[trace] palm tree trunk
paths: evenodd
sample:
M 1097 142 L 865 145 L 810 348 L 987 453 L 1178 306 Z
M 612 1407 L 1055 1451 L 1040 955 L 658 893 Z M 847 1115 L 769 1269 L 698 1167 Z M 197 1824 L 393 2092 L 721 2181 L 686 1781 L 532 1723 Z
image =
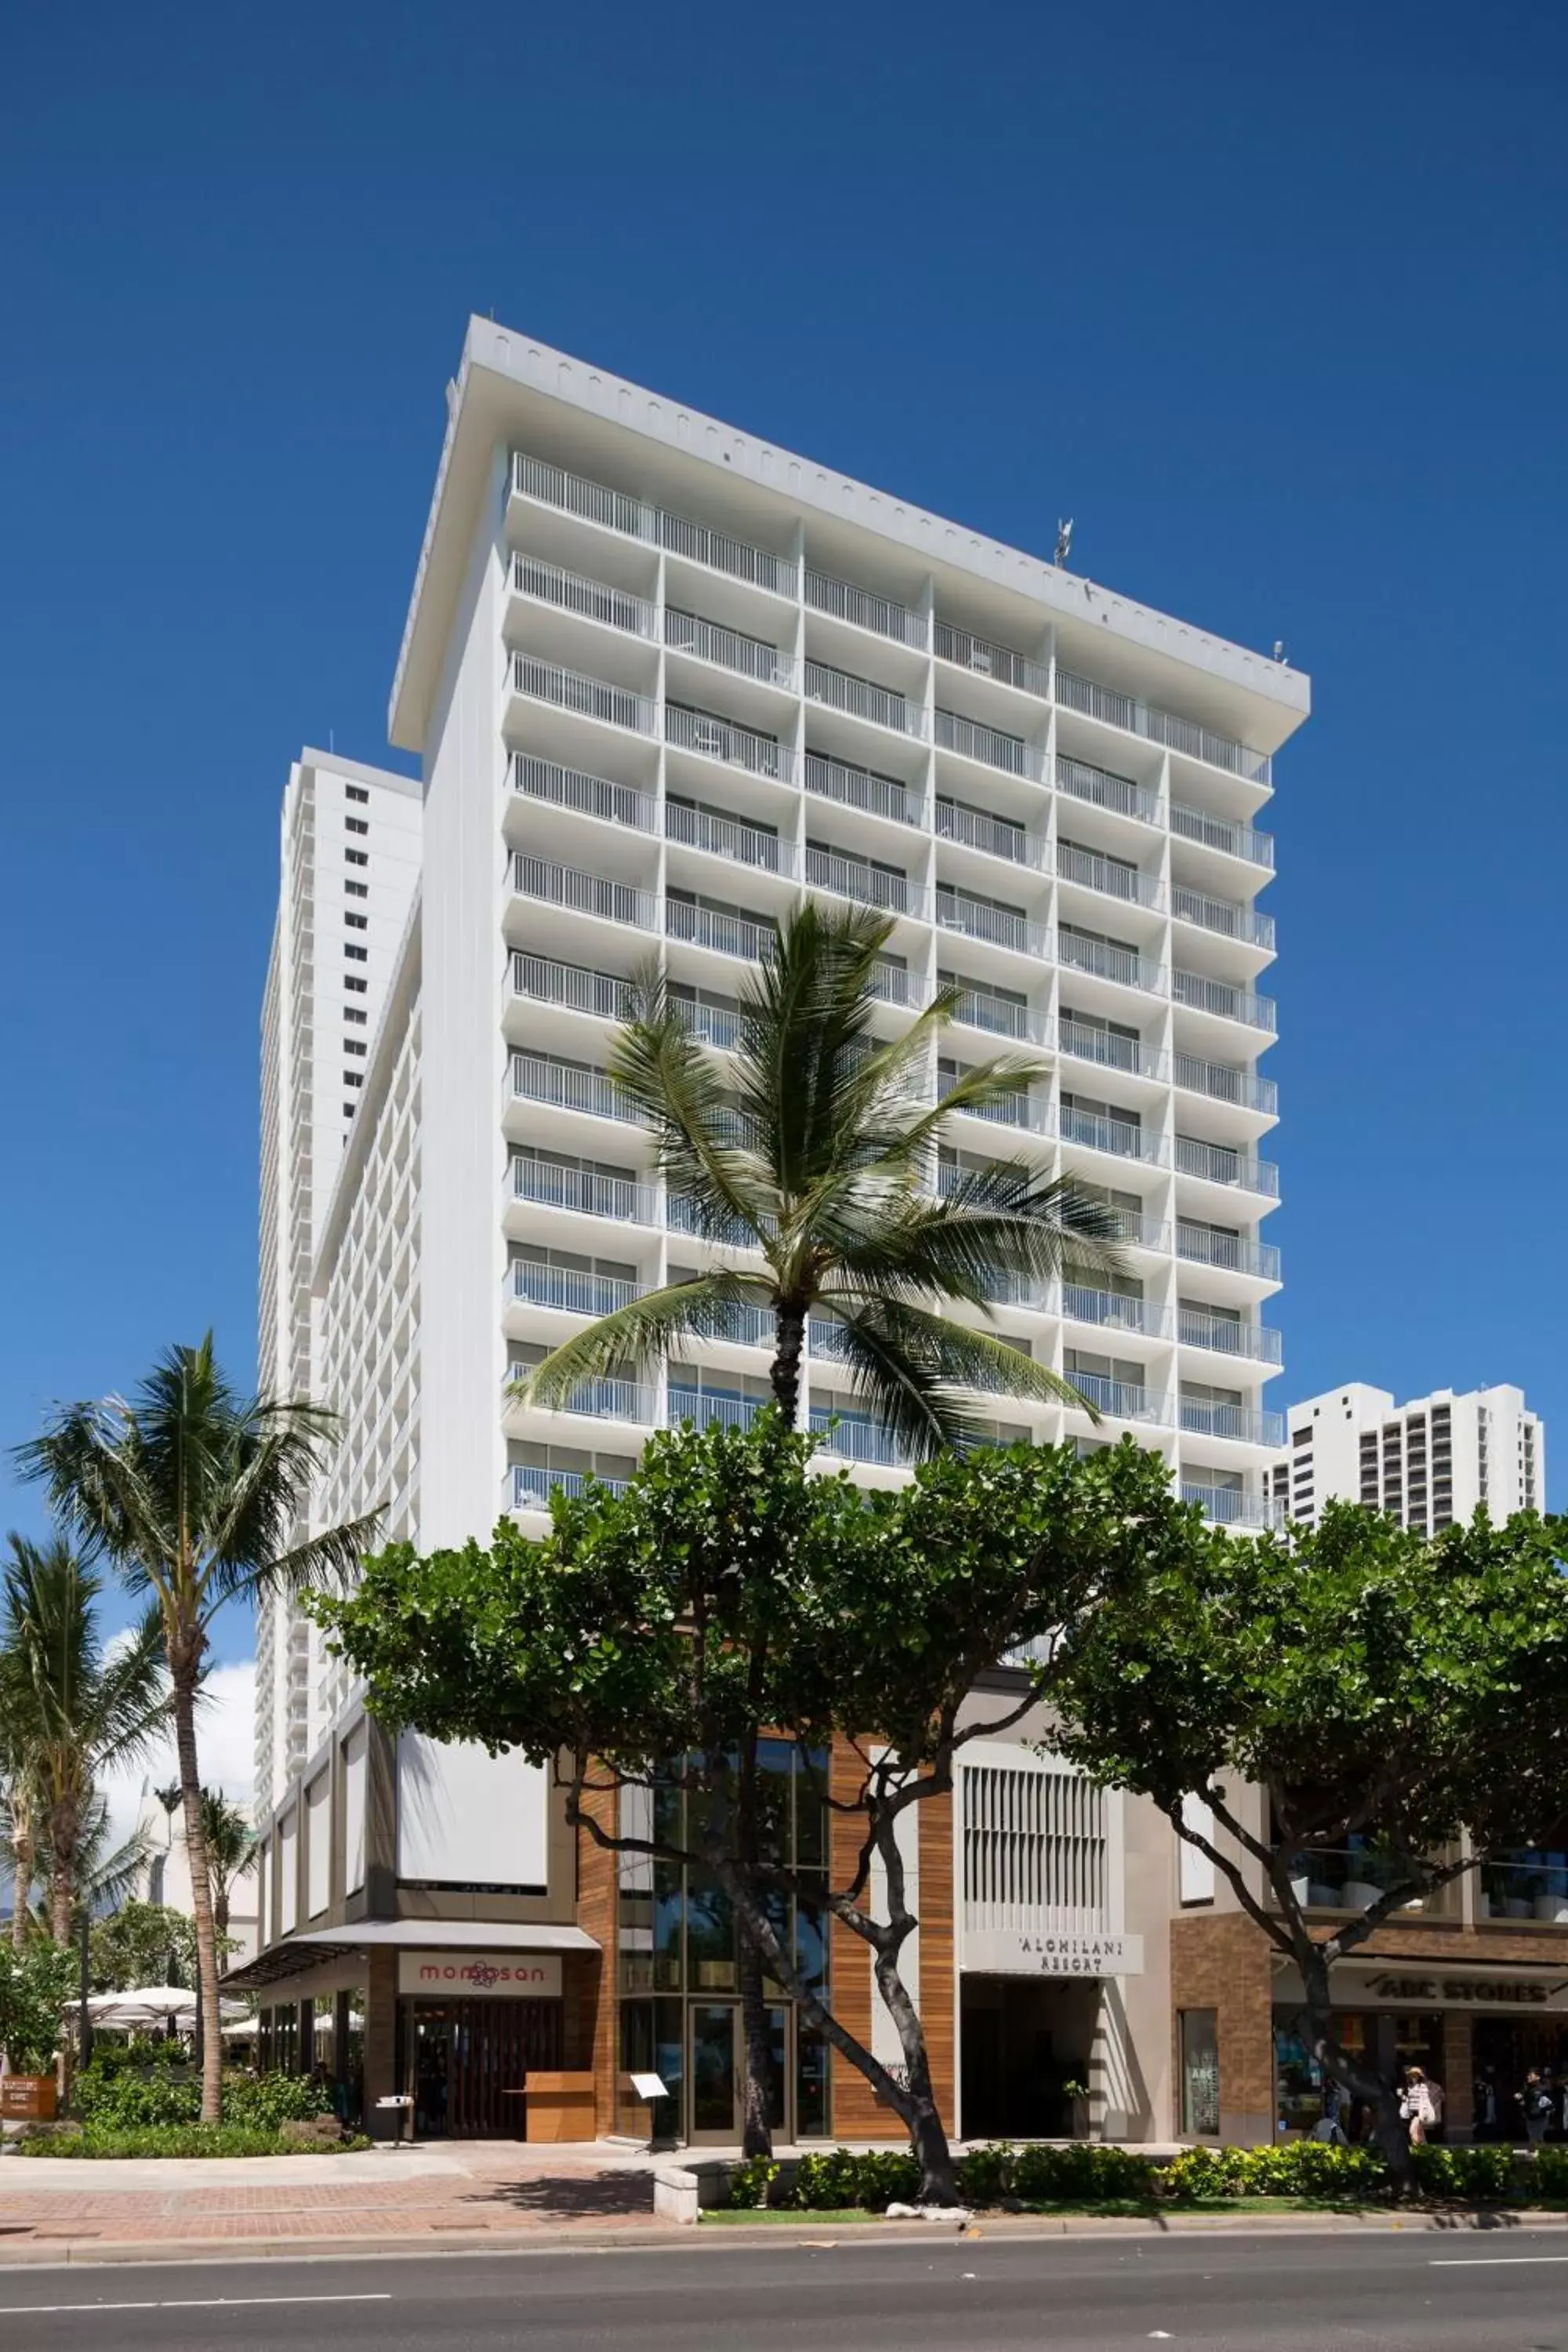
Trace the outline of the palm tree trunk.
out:
M 68 1797 L 64 1797 L 50 1806 L 48 1815 L 50 1862 L 48 1912 L 51 1937 L 56 1943 L 65 1945 L 72 1941 L 76 1857 L 80 1819 L 76 1807 Z
M 199 1658 L 195 1643 L 169 1643 L 177 1754 L 195 1933 L 202 2051 L 202 2120 L 205 2125 L 220 2123 L 222 2049 L 215 1924 L 202 1814 L 202 1795 L 195 1726 L 195 1706 Z
M 775 1350 L 770 1375 L 773 1398 L 787 1428 L 797 1426 L 801 1362 L 805 1340 L 806 1318 L 804 1308 L 781 1303 L 776 1309 Z
M 12 1841 L 13 1861 L 13 1912 L 10 1925 L 12 1947 L 19 1952 L 26 1945 L 28 1919 L 29 1895 L 35 1872 L 36 1844 L 30 1827 L 17 1827 L 19 1816 L 14 1807 Z
M 50 1933 L 56 1944 L 67 1945 L 72 1940 L 73 1887 L 70 1864 L 68 1861 L 56 1863 L 51 1872 L 49 1901 Z

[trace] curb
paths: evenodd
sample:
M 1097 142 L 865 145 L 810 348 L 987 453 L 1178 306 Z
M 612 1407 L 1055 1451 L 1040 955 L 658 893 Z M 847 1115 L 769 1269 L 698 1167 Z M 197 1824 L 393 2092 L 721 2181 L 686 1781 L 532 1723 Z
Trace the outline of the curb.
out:
M 636 2249 L 653 2252 L 812 2244 L 841 2250 L 890 2245 L 942 2246 L 994 2239 L 1055 2243 L 1070 2238 L 1159 2241 L 1175 2237 L 1304 2237 L 1416 2234 L 1504 2236 L 1528 2231 L 1568 2230 L 1568 2212 L 1465 2209 L 1445 2213 L 1245 2215 L 1173 2213 L 1155 2219 L 1128 2216 L 985 2216 L 965 2231 L 896 2223 L 815 2221 L 696 2228 L 687 2225 L 501 2231 L 433 2231 L 426 2239 L 367 2234 L 242 2239 L 195 2237 L 157 2242 L 52 2237 L 13 2242 L 5 2233 L 14 2224 L 0 2223 L 0 2270 L 264 2262 L 420 2259 L 435 2256 L 507 2256 Z

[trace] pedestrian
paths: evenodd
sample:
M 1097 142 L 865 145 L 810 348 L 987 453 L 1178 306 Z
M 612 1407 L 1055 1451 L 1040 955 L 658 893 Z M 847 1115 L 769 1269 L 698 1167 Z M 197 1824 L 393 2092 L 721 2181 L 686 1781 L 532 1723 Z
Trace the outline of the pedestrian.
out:
M 1493 2142 L 1499 2137 L 1500 2121 L 1495 2069 L 1488 2065 L 1473 2083 L 1474 2137 L 1478 2142 Z
M 1411 2146 L 1425 2146 L 1430 2129 L 1436 2120 L 1436 2110 L 1423 2070 L 1418 2065 L 1406 2068 L 1404 2094 L 1400 2101 L 1399 2114 L 1407 2126 Z
M 1435 2078 L 1428 2076 L 1425 2078 L 1429 2101 L 1433 2110 L 1433 2116 L 1426 2131 L 1427 2139 L 1436 2142 L 1443 2142 L 1445 2136 L 1445 2118 L 1446 2095 L 1442 2084 Z
M 1324 2084 L 1322 2113 L 1311 2134 L 1312 2138 L 1321 2143 L 1336 2147 L 1347 2147 L 1349 2143 L 1342 2118 L 1345 2096 L 1339 2085 L 1331 2080 Z
M 1527 2074 L 1523 2088 L 1518 2095 L 1522 2113 L 1526 2136 L 1531 2145 L 1539 2145 L 1543 2141 L 1555 2110 L 1555 2101 L 1537 2070 L 1531 2068 Z

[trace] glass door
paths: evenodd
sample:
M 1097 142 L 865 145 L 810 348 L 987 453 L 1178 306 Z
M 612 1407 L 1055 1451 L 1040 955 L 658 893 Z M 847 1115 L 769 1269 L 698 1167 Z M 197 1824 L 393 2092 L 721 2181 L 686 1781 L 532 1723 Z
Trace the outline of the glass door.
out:
M 691 2107 L 690 2138 L 693 2143 L 729 2144 L 739 2139 L 739 2092 L 741 2077 L 740 2010 L 734 2002 L 693 2003 L 689 2009 Z

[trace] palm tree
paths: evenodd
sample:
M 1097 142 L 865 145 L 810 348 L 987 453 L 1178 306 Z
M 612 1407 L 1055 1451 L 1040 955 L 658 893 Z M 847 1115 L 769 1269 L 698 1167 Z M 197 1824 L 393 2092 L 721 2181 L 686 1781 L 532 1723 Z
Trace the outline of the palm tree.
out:
M 210 1331 L 197 1347 L 175 1346 L 160 1358 L 131 1402 L 115 1397 L 58 1408 L 41 1436 L 18 1450 L 24 1471 L 42 1481 L 57 1515 L 111 1561 L 130 1587 L 152 1593 L 172 1686 L 177 1761 L 195 1924 L 203 2045 L 203 2120 L 220 2121 L 222 2044 L 212 1891 L 204 1833 L 196 1727 L 198 1692 L 215 1615 L 227 1602 L 272 1588 L 288 1589 L 352 1570 L 374 1535 L 378 1513 L 310 1537 L 303 1532 L 308 1506 L 338 1430 L 335 1415 L 307 1401 L 244 1396 L 230 1385 L 216 1361 Z
M 786 1426 L 798 1423 L 803 1356 L 816 1309 L 829 1318 L 820 1342 L 843 1377 L 907 1451 L 921 1456 L 980 1435 L 963 1392 L 980 1390 L 1093 1408 L 1069 1383 L 1008 1340 L 933 1310 L 925 1300 L 964 1306 L 989 1322 L 999 1296 L 1058 1276 L 1068 1263 L 1114 1266 L 1117 1217 L 1072 1184 L 1016 1159 L 955 1173 L 950 1185 L 931 1190 L 942 1139 L 955 1111 L 1004 1112 L 1040 1067 L 1033 1056 L 1008 1054 L 962 1072 L 939 1102 L 931 1097 L 935 1045 L 962 1006 L 964 991 L 948 985 L 894 1042 L 877 1039 L 878 979 L 892 921 L 864 908 L 829 917 L 805 903 L 784 923 L 773 954 L 742 989 L 732 1060 L 708 1050 L 658 971 L 647 972 L 609 1057 L 609 1076 L 652 1133 L 655 1155 L 687 1230 L 701 1240 L 754 1252 L 755 1263 L 717 1266 L 643 1294 L 564 1342 L 513 1386 L 521 1398 L 562 1404 L 584 1381 L 656 1365 L 682 1339 L 722 1333 L 747 1308 L 773 1318 L 772 1393 Z M 742 1935 L 739 1969 L 746 2048 L 743 2140 L 747 2154 L 768 2153 L 768 2042 L 762 1957 Z M 755 1818 L 755 1757 L 740 1758 L 737 1801 L 742 1821 Z
M 31 1863 L 47 1869 L 49 1932 L 61 1943 L 70 1938 L 83 1841 L 95 1830 L 103 1807 L 102 1779 L 116 1767 L 135 1762 L 167 1727 L 169 1703 L 156 1612 L 149 1612 L 123 1643 L 104 1647 L 95 1612 L 103 1584 L 62 1538 L 41 1546 L 12 1534 L 9 1559 L 0 1570 L 0 1644 L 6 1658 L 7 1704 L 16 1709 L 14 1733 L 28 1759 L 26 1776 L 32 1799 Z
M 257 1840 L 247 1815 L 217 1791 L 204 1790 L 202 1798 L 203 1829 L 216 1937 L 226 1940 L 229 1923 L 231 1890 L 236 1880 L 245 1873 L 254 1855 Z
M 10 1877 L 12 1893 L 10 1935 L 14 1948 L 21 1949 L 27 1938 L 32 1888 L 37 1870 L 37 1791 L 32 1759 L 21 1738 L 22 1719 L 19 1704 L 7 1695 L 6 1658 L 0 1653 L 0 1864 Z
M 960 1009 L 964 991 L 950 985 L 891 1043 L 875 1037 L 879 967 L 893 925 L 866 909 L 827 917 L 807 903 L 784 923 L 773 955 L 742 987 L 732 1061 L 707 1049 L 661 974 L 647 972 L 608 1059 L 609 1076 L 647 1125 L 684 1229 L 703 1240 L 753 1251 L 761 1264 L 718 1266 L 644 1293 L 564 1342 L 514 1384 L 514 1394 L 561 1404 L 584 1381 L 661 1362 L 679 1339 L 714 1335 L 743 1307 L 773 1315 L 772 1391 L 787 1425 L 797 1423 L 803 1351 L 814 1310 L 827 1310 L 833 1363 L 906 1449 L 920 1456 L 977 1435 L 962 1391 L 977 1389 L 1093 1409 L 1071 1384 L 1005 1339 L 931 1310 L 924 1298 L 964 1305 L 989 1320 L 1008 1288 L 1057 1277 L 1068 1263 L 1114 1266 L 1118 1216 L 1072 1183 L 1016 1159 L 955 1173 L 940 1192 L 930 1188 L 940 1144 L 954 1112 L 1003 1110 L 1041 1067 L 1033 1055 L 1005 1055 L 965 1070 L 933 1107 L 930 1069 L 937 1039 Z

